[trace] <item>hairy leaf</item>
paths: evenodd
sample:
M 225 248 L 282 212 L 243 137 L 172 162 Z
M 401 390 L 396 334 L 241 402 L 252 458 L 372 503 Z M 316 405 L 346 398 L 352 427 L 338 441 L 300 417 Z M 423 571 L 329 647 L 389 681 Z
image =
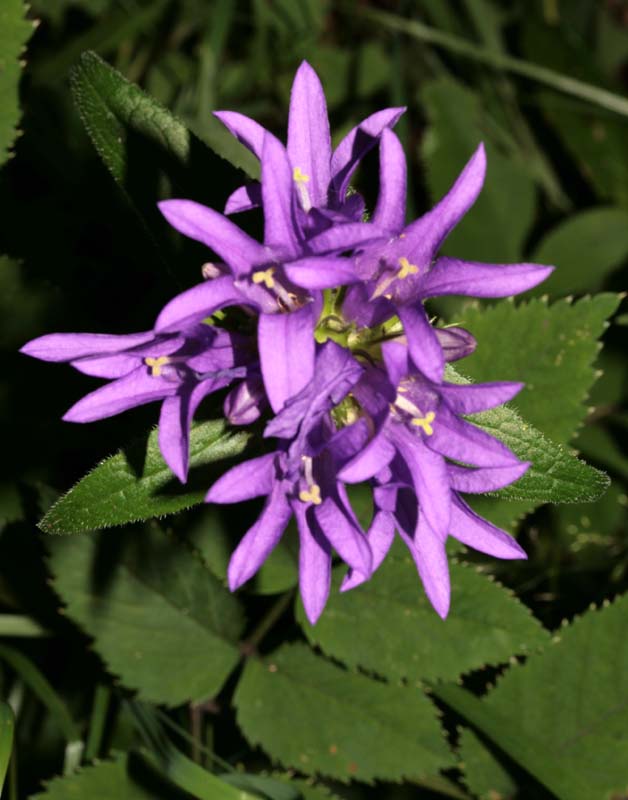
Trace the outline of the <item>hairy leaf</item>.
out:
M 94 639 L 93 646 L 113 673 L 129 688 L 136 689 L 141 697 L 155 702 L 176 705 L 189 700 L 199 701 L 214 697 L 239 659 L 237 639 L 242 630 L 243 620 L 237 599 L 216 580 L 200 559 L 182 544 L 167 537 L 155 527 L 149 529 L 106 533 L 49 539 L 49 563 L 54 587 L 66 606 L 65 613 Z
M 39 524 L 45 533 L 67 534 L 94 530 L 170 514 L 201 503 L 212 480 L 212 474 L 199 468 L 240 455 L 248 442 L 248 434 L 243 432 L 231 433 L 223 421 L 217 420 L 193 425 L 190 438 L 190 461 L 191 473 L 185 486 L 181 486 L 164 462 L 159 449 L 157 431 L 153 431 L 145 444 L 135 444 L 102 462 L 51 507 Z M 221 471 L 228 467 L 221 465 Z
M 628 747 L 628 595 L 599 610 L 592 610 L 559 632 L 545 652 L 530 656 L 525 664 L 517 665 L 506 672 L 486 698 L 479 700 L 458 687 L 448 686 L 435 690 L 438 695 L 556 795 L 574 800 L 588 800 L 626 791 L 628 784 L 626 768 Z
M 7 161 L 8 151 L 16 138 L 16 128 L 20 116 L 18 90 L 22 67 L 19 59 L 33 31 L 33 23 L 25 19 L 26 7 L 23 0 L 3 0 L 0 9 L 0 165 Z
M 473 208 L 447 239 L 444 252 L 464 258 L 502 263 L 519 260 L 533 218 L 535 201 L 534 183 L 526 165 L 500 153 L 486 136 L 493 126 L 476 95 L 451 79 L 439 79 L 425 85 L 422 95 L 430 125 L 421 151 L 426 164 L 428 185 L 434 203 L 446 193 L 480 142 L 484 140 L 487 150 L 488 165 L 486 180 L 481 194 Z
M 432 679 L 448 680 L 486 664 L 495 664 L 506 661 L 514 654 L 532 651 L 547 641 L 547 633 L 526 607 L 517 601 L 510 592 L 469 566 L 453 563 L 451 567 L 452 596 L 450 614 L 445 622 L 436 615 L 423 590 L 413 561 L 402 543 L 396 543 L 380 568 L 370 580 L 357 588 L 343 593 L 333 591 L 324 613 L 315 626 L 309 624 L 299 603 L 298 619 L 309 640 L 322 648 L 325 653 L 353 667 L 361 667 L 390 679 Z M 338 587 L 346 569 L 340 567 L 334 575 L 334 590 Z
M 251 743 L 260 745 L 275 760 L 309 774 L 318 773 L 346 781 L 352 778 L 367 781 L 377 778 L 393 780 L 429 774 L 452 764 L 451 755 L 439 727 L 434 706 L 419 689 L 381 683 L 361 675 L 348 672 L 315 655 L 303 644 L 285 645 L 263 661 L 249 659 L 235 696 L 238 723 Z

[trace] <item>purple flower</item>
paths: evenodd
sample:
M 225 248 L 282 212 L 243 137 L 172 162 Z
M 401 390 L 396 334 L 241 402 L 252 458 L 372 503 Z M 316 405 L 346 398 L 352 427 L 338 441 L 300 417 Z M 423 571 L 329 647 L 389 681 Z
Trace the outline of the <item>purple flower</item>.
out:
M 299 210 L 307 215 L 314 209 L 320 215 L 299 216 L 304 225 L 326 216 L 330 223 L 348 219 L 357 220 L 361 219 L 365 203 L 358 194 L 347 195 L 350 179 L 359 162 L 376 143 L 383 130 L 395 125 L 405 108 L 384 109 L 369 116 L 347 134 L 332 153 L 330 130 L 324 91 L 316 72 L 305 60 L 296 73 L 292 87 L 288 123 L 287 150 L 291 175 L 299 202 Z M 265 135 L 269 135 L 265 129 L 253 120 L 237 112 L 219 111 L 214 114 L 246 147 L 262 160 Z M 264 181 L 262 176 L 262 186 L 254 184 L 236 190 L 227 201 L 225 213 L 229 214 L 254 208 L 261 205 Z
M 109 383 L 90 393 L 74 404 L 62 418 L 66 421 L 84 423 L 106 418 L 152 401 L 162 401 L 159 428 L 159 444 L 164 459 L 172 471 L 182 482 L 186 481 L 189 458 L 189 429 L 194 414 L 204 397 L 247 375 L 256 365 L 254 347 L 243 337 L 199 323 L 180 333 L 156 333 L 152 331 L 126 335 L 116 335 L 81 333 L 61 333 L 42 336 L 27 343 L 20 352 L 45 361 L 68 362 L 80 372 L 96 377 L 111 379 Z
M 374 421 L 376 433 L 366 446 L 339 471 L 339 479 L 349 483 L 375 479 L 375 514 L 368 536 L 373 554 L 373 569 L 377 568 L 390 546 L 396 526 L 412 553 L 429 599 L 442 617 L 447 616 L 450 592 L 445 543 L 449 533 L 469 546 L 501 558 L 525 558 L 525 553 L 507 534 L 475 515 L 459 496 L 457 492 L 486 492 L 496 490 L 517 480 L 530 465 L 521 461 L 503 444 L 461 417 L 491 408 L 508 401 L 522 388 L 522 384 L 505 382 L 473 385 L 434 383 L 413 368 L 408 349 L 398 342 L 388 342 L 381 347 L 387 374 L 373 367 L 353 390 L 353 394 Z M 351 588 L 365 579 L 351 573 L 342 588 Z
M 429 378 L 437 382 L 441 380 L 445 362 L 442 349 L 423 307 L 423 302 L 430 298 L 443 295 L 463 295 L 486 298 L 506 297 L 530 289 L 545 279 L 554 268 L 527 263 L 507 265 L 487 264 L 437 256 L 438 251 L 449 233 L 472 206 L 480 192 L 485 178 L 486 162 L 484 147 L 480 145 L 450 190 L 432 210 L 409 225 L 405 226 L 406 180 L 406 162 L 400 142 L 392 131 L 384 130 L 381 135 L 380 152 L 380 194 L 371 222 L 379 229 L 387 229 L 390 234 L 389 239 L 364 246 L 355 258 L 358 286 L 349 290 L 343 309 L 345 315 L 362 325 L 371 326 L 397 314 L 403 323 L 413 363 Z
M 160 203 L 160 209 L 171 225 L 183 234 L 206 244 L 224 260 L 227 274 L 216 268 L 217 277 L 207 280 L 174 298 L 159 315 L 156 325 L 157 331 L 176 331 L 207 317 L 225 306 L 242 305 L 250 307 L 259 313 L 258 342 L 262 374 L 271 407 L 278 412 L 287 400 L 307 385 L 313 375 L 314 353 L 314 331 L 322 304 L 322 289 L 343 285 L 356 279 L 353 262 L 335 255 L 382 236 L 374 226 L 361 223 L 337 224 L 312 238 L 305 239 L 297 221 L 291 171 L 286 151 L 274 137 L 266 135 L 262 151 L 262 191 L 264 215 L 264 243 L 260 244 L 221 214 L 189 200 L 171 200 Z
M 325 605 L 330 589 L 332 547 L 356 573 L 366 579 L 371 573 L 371 553 L 365 536 L 352 510 L 338 472 L 364 445 L 368 437 L 367 424 L 356 424 L 336 431 L 329 412 L 338 405 L 361 377 L 363 370 L 350 353 L 333 342 L 328 342 L 319 349 L 313 379 L 266 427 L 265 436 L 278 438 L 277 450 L 233 467 L 210 488 L 206 501 L 218 503 L 233 503 L 265 495 L 266 502 L 258 519 L 245 535 L 232 556 L 228 571 L 229 587 L 235 590 L 254 575 L 280 539 L 292 515 L 296 518 L 300 538 L 299 581 L 305 611 L 312 624 L 317 620 Z

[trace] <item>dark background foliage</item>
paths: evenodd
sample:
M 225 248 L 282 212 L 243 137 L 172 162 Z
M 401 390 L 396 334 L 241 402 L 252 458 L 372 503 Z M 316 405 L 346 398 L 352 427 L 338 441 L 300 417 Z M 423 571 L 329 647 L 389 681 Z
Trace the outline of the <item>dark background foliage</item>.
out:
M 448 244 L 449 252 L 489 261 L 539 260 L 558 264 L 556 275 L 521 306 L 444 302 L 433 310 L 445 319 L 467 323 L 482 345 L 467 370 L 472 379 L 526 379 L 530 391 L 521 399 L 520 412 L 553 440 L 570 445 L 612 476 L 610 490 L 595 503 L 557 506 L 503 505 L 491 511 L 517 534 L 530 556 L 526 563 L 490 563 L 468 554 L 464 557 L 508 587 L 549 630 L 628 589 L 625 331 L 628 317 L 620 308 L 593 373 L 598 339 L 618 300 L 570 298 L 625 289 L 628 258 L 628 3 L 618 0 L 434 0 L 363 2 L 300 0 L 33 0 L 27 18 L 37 21 L 23 58 L 20 134 L 0 175 L 0 335 L 2 343 L 0 502 L 0 628 L 8 649 L 0 649 L 0 683 L 17 714 L 16 745 L 5 788 L 7 798 L 27 797 L 74 760 L 68 742 L 83 741 L 83 761 L 129 752 L 134 797 L 223 797 L 221 787 L 194 791 L 167 748 L 176 746 L 196 764 L 224 774 L 237 767 L 256 774 L 282 764 L 308 776 L 312 771 L 275 747 L 266 747 L 263 727 L 243 713 L 237 725 L 232 703 L 238 669 L 201 705 L 182 702 L 200 697 L 173 688 L 171 698 L 126 675 L 123 659 L 109 658 L 61 613 L 58 591 L 70 607 L 70 617 L 93 637 L 104 635 L 97 609 L 72 610 L 70 601 L 83 573 L 106 586 L 118 565 L 154 553 L 157 532 L 166 530 L 162 556 L 181 576 L 203 564 L 219 588 L 227 555 L 256 510 L 194 511 L 81 540 L 85 543 L 70 552 L 35 527 L 47 507 L 98 462 L 149 431 L 157 416 L 152 406 L 86 427 L 61 422 L 61 416 L 95 381 L 65 368 L 29 360 L 16 352 L 25 340 L 52 331 L 127 332 L 149 328 L 162 302 L 199 279 L 204 251 L 170 232 L 153 207 L 158 198 L 184 195 L 219 209 L 242 176 L 203 144 L 252 171 L 256 164 L 232 147 L 209 112 L 226 107 L 252 116 L 283 137 L 292 75 L 304 57 L 317 69 L 325 86 L 335 136 L 386 104 L 409 106 L 398 128 L 409 158 L 411 214 L 419 214 L 443 193 L 481 138 L 488 142 L 489 172 L 483 198 Z M 456 757 L 438 779 L 396 783 L 403 776 L 376 766 L 357 784 L 328 783 L 339 798 L 565 797 L 528 764 L 497 749 L 489 729 L 460 751 L 464 709 L 445 693 L 436 701 Z M 120 169 L 113 180 L 85 129 L 90 49 L 177 116 L 196 136 L 185 159 L 165 153 L 163 141 L 127 126 Z M 214 611 L 231 620 L 245 657 L 304 637 L 291 608 L 295 551 L 291 540 L 234 609 L 223 599 Z M 466 672 L 465 687 L 481 695 L 517 648 L 471 659 L 446 678 Z M 66 795 L 60 783 L 50 797 L 126 797 L 125 773 L 118 760 L 101 782 Z M 371 206 L 378 185 L 375 153 L 366 162 L 359 183 Z M 120 635 L 143 601 L 132 592 L 124 601 L 137 606 L 113 618 Z M 176 659 L 155 657 L 147 672 L 181 671 Z M 135 620 L 150 639 L 160 609 L 146 606 L 146 618 Z M 195 546 L 189 563 L 176 554 L 179 540 Z M 592 89 L 586 99 L 568 82 L 573 78 Z M 209 403 L 202 413 L 209 419 L 219 416 L 221 405 Z M 254 233 L 259 222 L 253 215 L 241 223 Z M 294 782 L 293 791 L 325 793 Z M 609 788 L 628 788 L 627 776 Z M 275 785 L 265 796 L 282 800 Z M 322 642 L 324 652 L 347 661 Z M 465 757 L 475 770 L 465 777 Z M 334 771 L 312 770 L 337 779 Z

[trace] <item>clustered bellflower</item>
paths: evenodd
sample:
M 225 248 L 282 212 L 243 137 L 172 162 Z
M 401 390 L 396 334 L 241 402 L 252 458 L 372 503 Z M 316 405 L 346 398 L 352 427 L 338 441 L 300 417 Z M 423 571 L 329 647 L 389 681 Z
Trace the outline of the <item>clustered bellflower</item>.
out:
M 92 422 L 152 401 L 160 401 L 159 444 L 166 463 L 183 483 L 187 477 L 190 423 L 202 399 L 214 392 L 227 389 L 223 409 L 230 423 L 243 426 L 263 417 L 264 453 L 232 467 L 209 488 L 207 502 L 236 503 L 256 497 L 266 498 L 259 516 L 233 553 L 227 572 L 232 591 L 252 578 L 281 538 L 291 517 L 295 517 L 300 539 L 299 582 L 306 615 L 315 624 L 329 598 L 333 553 L 349 567 L 340 591 L 349 590 L 368 580 L 384 559 L 397 532 L 410 551 L 429 600 L 443 619 L 449 611 L 450 587 L 445 544 L 449 534 L 473 549 L 505 560 L 527 557 L 510 535 L 475 514 L 462 495 L 493 491 L 516 481 L 530 466 L 467 418 L 508 401 L 523 387 L 518 383 L 459 384 L 446 381 L 446 363 L 467 357 L 477 346 L 471 333 L 459 327 L 438 328 L 427 315 L 423 302 L 439 295 L 503 298 L 532 288 L 547 277 L 553 268 L 532 264 L 485 264 L 438 256 L 443 241 L 476 200 L 485 179 L 486 157 L 481 144 L 447 194 L 425 215 L 406 225 L 406 160 L 393 129 L 404 108 L 384 109 L 364 119 L 332 150 L 325 96 L 316 72 L 305 61 L 296 73 L 291 93 L 287 145 L 254 121 L 234 111 L 215 112 L 217 117 L 261 162 L 261 181 L 236 190 L 228 199 L 223 214 L 188 199 L 166 200 L 158 206 L 166 219 L 179 232 L 206 245 L 222 262 L 205 264 L 202 282 L 173 298 L 157 316 L 153 330 L 125 336 L 59 333 L 30 341 L 21 351 L 45 361 L 66 361 L 83 373 L 110 381 L 77 402 L 63 418 L 73 422 Z M 364 199 L 348 185 L 360 161 L 373 147 L 379 147 L 380 185 L 376 206 L 366 222 Z M 366 482 L 372 489 L 374 514 L 365 532 L 348 501 L 347 485 Z M 263 242 L 251 238 L 229 218 L 232 214 L 261 207 L 264 219 Z M 251 330 L 229 329 L 229 308 L 245 308 Z M 224 309 L 219 327 L 214 315 Z

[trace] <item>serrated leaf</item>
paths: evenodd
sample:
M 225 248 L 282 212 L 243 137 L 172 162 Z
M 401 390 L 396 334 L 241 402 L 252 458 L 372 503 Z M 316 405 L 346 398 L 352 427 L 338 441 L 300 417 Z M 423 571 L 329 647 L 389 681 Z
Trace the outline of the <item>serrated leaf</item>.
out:
M 129 758 L 125 755 L 117 755 L 114 760 L 100 763 L 81 769 L 78 773 L 53 779 L 46 787 L 45 791 L 31 796 L 32 800 L 83 800 L 167 800 L 175 795 L 165 787 L 156 788 L 153 780 L 148 787 L 144 787 L 130 776 L 128 766 Z
M 264 661 L 248 660 L 235 696 L 238 723 L 251 743 L 260 745 L 275 760 L 309 774 L 322 774 L 344 781 L 354 778 L 369 782 L 376 778 L 392 780 L 429 774 L 452 765 L 451 755 L 444 740 L 433 705 L 420 690 L 371 680 L 365 676 L 348 672 L 315 655 L 303 644 L 284 645 Z
M 526 166 L 498 152 L 487 137 L 492 125 L 476 94 L 450 79 L 440 79 L 428 83 L 423 87 L 422 95 L 430 125 L 423 142 L 422 153 L 426 165 L 428 185 L 433 202 L 441 198 L 448 190 L 480 142 L 485 141 L 488 162 L 486 179 L 481 195 L 472 209 L 449 236 L 443 249 L 445 253 L 468 259 L 501 263 L 520 260 L 523 245 L 533 220 L 535 201 L 534 183 Z
M 48 539 L 49 563 L 54 587 L 66 606 L 65 614 L 94 638 L 93 646 L 113 673 L 119 676 L 123 684 L 148 700 L 174 706 L 190 700 L 199 701 L 215 696 L 239 660 L 237 639 L 243 628 L 243 619 L 238 601 L 213 576 L 201 560 L 181 543 L 167 537 L 154 526 L 148 529 Z
M 628 789 L 628 656 L 628 596 L 623 596 L 613 604 L 600 610 L 590 611 L 566 628 L 561 629 L 554 641 L 543 653 L 530 656 L 524 664 L 513 667 L 502 676 L 497 685 L 482 701 L 456 686 L 439 687 L 435 692 L 511 757 L 559 797 L 574 800 L 609 797 L 612 792 L 623 793 Z
M 33 23 L 25 19 L 26 9 L 23 0 L 2 0 L 0 11 L 0 165 L 6 161 L 8 152 L 16 137 L 16 128 L 20 115 L 18 90 L 22 69 L 20 57 L 33 31 Z
M 235 140 L 218 155 L 189 131 L 183 123 L 138 87 L 131 83 L 94 53 L 86 52 L 71 74 L 72 91 L 82 119 L 96 149 L 115 180 L 121 187 L 151 233 L 168 231 L 168 227 L 155 206 L 160 197 L 160 186 L 165 175 L 171 185 L 167 195 L 192 199 L 219 208 L 230 192 L 245 181 L 246 176 L 238 169 L 246 169 L 250 163 L 250 154 Z M 216 137 L 212 144 L 218 147 L 224 139 Z M 160 237 L 162 245 L 168 241 Z
M 103 461 L 51 507 L 38 525 L 45 533 L 66 534 L 90 531 L 171 514 L 201 503 L 212 480 L 212 474 L 199 468 L 240 455 L 245 447 L 250 435 L 243 432 L 231 433 L 223 420 L 216 420 L 193 425 L 190 437 L 190 474 L 187 484 L 181 486 L 164 462 L 159 449 L 157 430 L 153 431 L 145 444 L 136 443 Z M 229 465 L 221 465 L 221 471 L 227 469 Z
M 471 792 L 481 800 L 510 800 L 517 795 L 517 787 L 509 773 L 487 746 L 472 730 L 466 728 L 461 731 L 459 741 L 459 751 L 463 773 L 463 780 Z
M 618 208 L 607 207 L 590 209 L 571 216 L 550 231 L 541 241 L 535 250 L 531 260 L 538 263 L 555 265 L 556 270 L 535 290 L 535 294 L 545 293 L 559 295 L 598 290 L 607 275 L 624 262 L 628 256 L 628 211 Z
M 516 306 L 509 302 L 498 303 L 488 308 L 471 307 L 464 310 L 464 323 L 479 341 L 476 351 L 462 363 L 464 374 L 475 381 L 506 380 L 523 381 L 526 385 L 513 402 L 522 417 L 556 442 L 568 443 L 587 411 L 583 403 L 595 379 L 593 364 L 599 350 L 598 340 L 607 326 L 607 321 L 618 307 L 621 298 L 617 294 L 604 293 L 593 297 L 586 297 L 574 303 L 569 300 L 560 300 L 550 305 L 544 299 L 534 299 Z
M 547 642 L 547 633 L 529 611 L 506 590 L 469 566 L 451 563 L 452 596 L 450 612 L 445 623 L 436 615 L 423 590 L 414 563 L 404 547 L 397 542 L 382 565 L 369 581 L 350 591 L 341 593 L 337 590 L 345 569 L 336 569 L 332 593 L 324 613 L 315 626 L 309 624 L 299 603 L 297 617 L 310 642 L 321 647 L 325 653 L 353 667 L 361 667 L 392 680 L 407 679 L 449 680 L 486 664 L 495 664 L 506 661 L 515 653 L 529 652 Z
M 542 433 L 526 421 L 510 406 L 506 405 L 490 410 L 472 415 L 469 420 L 507 445 L 523 461 L 531 462 L 531 468 L 515 483 L 491 495 L 495 497 L 533 502 L 537 504 L 548 502 L 556 503 L 579 502 L 597 499 L 609 485 L 608 475 L 591 467 L 571 454 L 560 445 L 545 438 Z M 468 382 L 448 365 L 445 378 L 453 382 Z

